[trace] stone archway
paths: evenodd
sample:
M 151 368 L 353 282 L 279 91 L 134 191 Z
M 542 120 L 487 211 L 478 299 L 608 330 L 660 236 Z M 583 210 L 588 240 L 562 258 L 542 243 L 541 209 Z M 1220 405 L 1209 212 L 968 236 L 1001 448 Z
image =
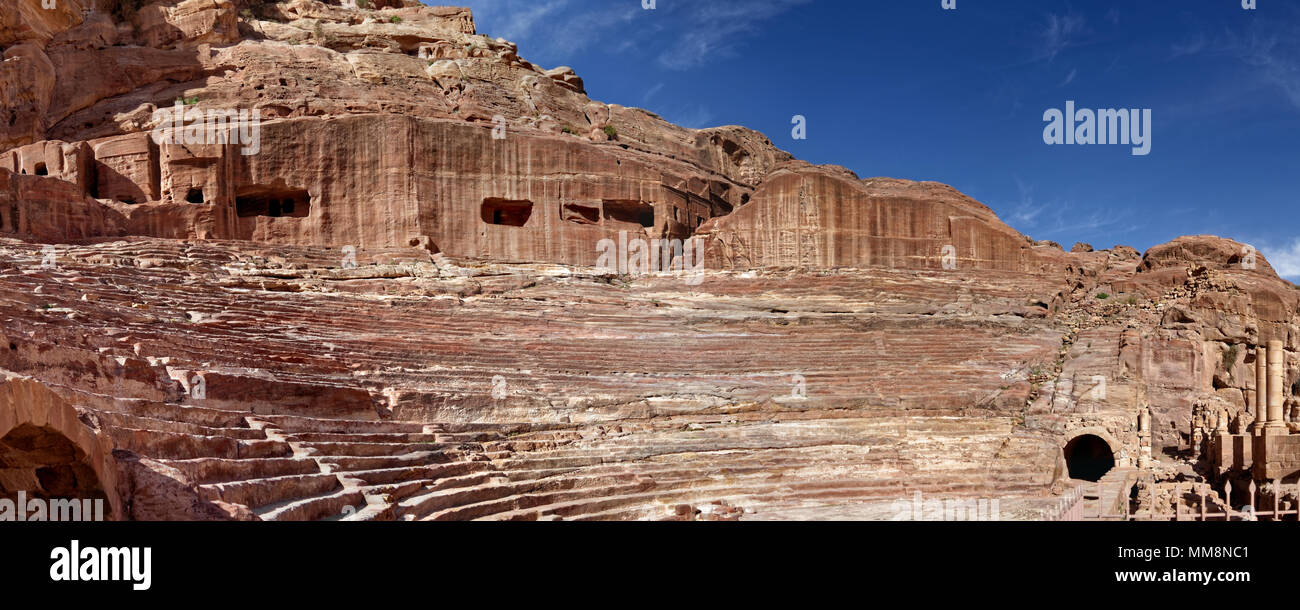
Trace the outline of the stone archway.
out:
M 80 421 L 77 410 L 39 382 L 25 377 L 11 376 L 6 378 L 0 377 L 0 497 L 14 499 L 20 490 L 27 498 L 105 500 L 104 518 L 119 519 L 123 513 L 118 491 L 119 474 L 114 461 L 110 438 Z
M 1069 440 L 1062 449 L 1068 470 L 1069 478 L 1088 481 L 1098 481 L 1118 464 L 1112 444 L 1100 435 L 1089 433 L 1079 433 Z

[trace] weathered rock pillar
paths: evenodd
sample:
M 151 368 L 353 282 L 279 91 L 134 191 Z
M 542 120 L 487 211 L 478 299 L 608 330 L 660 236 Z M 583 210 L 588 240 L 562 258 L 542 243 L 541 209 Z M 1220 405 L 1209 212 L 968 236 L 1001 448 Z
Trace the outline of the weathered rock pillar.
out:
M 1285 376 L 1285 360 L 1284 343 L 1280 340 L 1273 340 L 1268 342 L 1267 383 L 1268 387 L 1267 398 L 1268 421 L 1266 425 L 1268 434 L 1287 434 L 1288 430 L 1284 421 L 1283 412 Z
M 1140 468 L 1147 468 L 1152 460 L 1151 447 L 1151 428 L 1150 421 L 1151 417 L 1149 408 L 1145 408 L 1139 413 L 1138 424 L 1138 432 L 1140 449 L 1137 466 Z
M 1268 386 L 1267 363 L 1267 348 L 1262 345 L 1256 347 L 1255 353 L 1256 385 L 1254 407 L 1255 420 L 1251 427 L 1251 432 L 1256 435 L 1261 435 L 1268 420 L 1267 398 Z

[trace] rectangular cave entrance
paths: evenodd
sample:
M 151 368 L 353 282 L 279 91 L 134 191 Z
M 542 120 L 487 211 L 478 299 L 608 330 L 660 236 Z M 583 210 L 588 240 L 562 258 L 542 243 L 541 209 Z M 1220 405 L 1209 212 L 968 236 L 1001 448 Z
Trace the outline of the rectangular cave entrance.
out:
M 590 225 L 598 225 L 600 222 L 600 208 L 596 205 L 589 205 L 577 203 L 564 203 L 561 208 L 563 220 L 571 223 Z
M 484 223 L 493 225 L 521 227 L 525 226 L 531 216 L 533 208 L 533 202 L 526 200 L 514 200 L 498 198 L 485 198 L 481 206 L 481 217 Z
M 620 222 L 636 224 L 646 228 L 653 228 L 655 221 L 655 210 L 653 205 L 649 203 L 635 200 L 604 200 L 602 205 L 604 212 L 605 219 Z
M 305 217 L 309 215 L 311 204 L 310 194 L 306 190 L 281 187 L 271 187 L 260 186 L 241 188 L 236 195 L 236 212 L 238 217 L 253 217 L 257 216 L 276 217 Z

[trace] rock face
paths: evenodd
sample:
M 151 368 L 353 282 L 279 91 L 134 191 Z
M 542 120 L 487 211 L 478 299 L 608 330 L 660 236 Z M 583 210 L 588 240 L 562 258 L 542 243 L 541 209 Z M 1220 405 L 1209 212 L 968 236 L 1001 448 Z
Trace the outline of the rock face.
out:
M 686 130 L 645 111 L 592 101 L 573 69 L 535 67 L 510 42 L 477 34 L 470 11 L 389 0 L 361 10 L 323 2 L 59 0 L 57 11 L 21 0 L 0 16 L 0 97 L 0 370 L 0 492 L 104 497 L 122 519 L 676 519 L 899 518 L 898 499 L 1001 498 L 1001 518 L 1052 518 L 1080 437 L 1096 437 L 1118 466 L 1132 466 L 1141 450 L 1137 414 L 1150 407 L 1155 459 L 1177 463 L 1191 451 L 1192 414 L 1222 409 L 1236 430 L 1251 421 L 1255 379 L 1248 345 L 1282 339 L 1289 372 L 1297 370 L 1299 292 L 1245 245 L 1213 237 L 1184 237 L 1146 252 L 1038 243 L 1003 224 L 988 208 L 945 185 L 855 176 L 846 169 L 801 163 L 744 127 Z M 693 243 L 703 265 L 689 274 L 640 274 L 635 263 L 606 268 L 604 245 L 655 239 Z
M 733 214 L 715 219 L 703 233 L 713 239 L 713 262 L 726 269 L 759 266 L 807 267 L 844 267 L 881 266 L 916 269 L 971 268 L 1013 270 L 1029 270 L 1056 265 L 1064 260 L 1003 224 L 988 208 L 945 185 L 879 178 L 860 181 L 849 171 L 794 162 L 780 166 L 768 174 L 748 204 Z

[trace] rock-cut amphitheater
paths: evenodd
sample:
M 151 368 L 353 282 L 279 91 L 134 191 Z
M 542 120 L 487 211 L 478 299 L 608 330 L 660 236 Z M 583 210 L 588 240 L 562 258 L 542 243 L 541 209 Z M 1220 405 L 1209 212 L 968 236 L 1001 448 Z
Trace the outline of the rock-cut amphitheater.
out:
M 101 498 L 113 520 L 742 520 L 919 518 L 901 508 L 935 500 L 992 502 L 1000 519 L 1055 519 L 1075 487 L 1125 477 L 1151 485 L 1294 477 L 1298 464 L 1211 456 L 1210 436 L 1253 440 L 1264 403 L 1280 402 L 1268 427 L 1286 441 L 1295 422 L 1300 292 L 1243 244 L 1208 236 L 1184 237 L 1146 251 L 1036 241 L 1003 224 L 987 207 L 943 184 L 858 176 L 843 168 L 802 163 L 745 127 L 685 129 L 644 110 L 590 100 L 573 69 L 532 65 L 509 41 L 478 34 L 470 11 L 396 0 L 344 3 L 335 0 L 111 0 L 6 0 L 0 27 L 0 497 Z M 695 244 L 694 252 L 661 250 L 691 273 L 602 265 L 600 244 L 670 243 Z M 1271 346 L 1270 378 L 1258 346 Z

